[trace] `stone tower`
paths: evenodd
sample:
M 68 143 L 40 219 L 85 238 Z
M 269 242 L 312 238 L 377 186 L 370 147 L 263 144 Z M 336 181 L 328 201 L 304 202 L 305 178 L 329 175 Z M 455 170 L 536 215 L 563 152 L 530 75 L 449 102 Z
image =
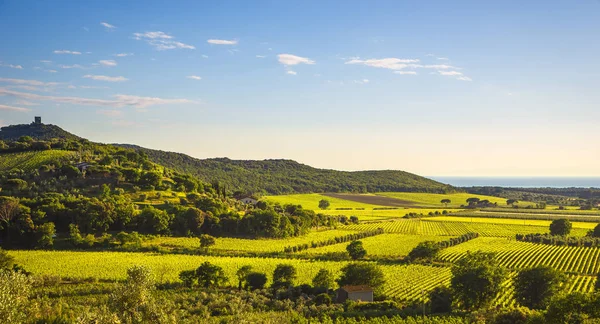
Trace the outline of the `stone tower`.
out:
M 35 116 L 34 119 L 34 124 L 39 125 L 43 124 L 42 123 L 41 120 L 41 116 Z

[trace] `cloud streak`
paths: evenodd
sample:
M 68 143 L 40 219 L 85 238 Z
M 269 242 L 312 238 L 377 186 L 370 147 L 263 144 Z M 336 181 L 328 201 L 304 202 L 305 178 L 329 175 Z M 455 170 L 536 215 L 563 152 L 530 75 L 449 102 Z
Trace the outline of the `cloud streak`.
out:
M 116 82 L 123 82 L 128 80 L 128 79 L 122 76 L 113 77 L 109 76 L 99 75 L 84 75 L 83 78 L 87 78 L 99 81 Z
M 106 22 L 101 22 L 100 24 L 105 27 L 107 31 L 112 31 L 116 29 L 117 28 L 113 25 Z
M 406 59 L 394 58 L 372 59 L 362 60 L 358 58 L 354 58 L 344 63 L 347 64 L 358 64 L 367 66 L 372 67 L 388 69 L 394 70 L 398 70 L 403 69 L 409 67 L 409 64 L 413 63 L 417 63 L 420 61 L 417 59 Z
M 82 53 L 78 51 L 62 50 L 55 50 L 54 53 L 57 54 L 66 54 L 77 55 L 81 55 Z
M 217 45 L 236 45 L 238 44 L 238 40 L 228 40 L 214 39 L 210 39 L 206 41 L 208 42 L 206 43 Z
M 104 66 L 107 66 L 112 67 L 117 66 L 117 62 L 113 60 L 100 60 L 98 63 Z
M 290 54 L 279 54 L 278 57 L 278 61 L 282 64 L 287 66 L 291 66 L 301 64 L 308 64 L 310 65 L 315 64 L 315 61 L 305 57 L 302 57 Z
M 12 111 L 25 112 L 30 111 L 30 109 L 26 108 L 12 106 L 4 105 L 0 104 L 0 110 L 8 110 Z
M 40 86 L 45 86 L 47 87 L 56 86 L 60 84 L 57 82 L 44 82 L 36 80 L 17 79 L 7 78 L 1 78 L 0 76 L 0 82 L 10 83 L 13 84 L 19 85 Z
M 155 105 L 178 104 L 184 104 L 195 103 L 194 101 L 186 99 L 167 99 L 156 97 L 143 97 L 139 96 L 118 94 L 113 96 L 114 100 L 75 97 L 61 96 L 49 96 L 15 91 L 4 88 L 0 88 L 0 96 L 9 96 L 26 100 L 49 101 L 66 104 L 82 105 L 106 107 L 118 108 L 125 107 L 131 107 L 141 109 Z
M 187 76 L 187 78 L 195 80 L 199 80 L 203 79 L 199 76 L 193 75 L 189 75 L 191 76 Z
M 152 31 L 154 32 L 136 33 L 133 34 L 133 38 L 137 40 L 142 40 L 153 46 L 158 50 L 183 49 L 195 49 L 194 46 L 177 41 L 174 40 L 174 37 L 161 31 Z

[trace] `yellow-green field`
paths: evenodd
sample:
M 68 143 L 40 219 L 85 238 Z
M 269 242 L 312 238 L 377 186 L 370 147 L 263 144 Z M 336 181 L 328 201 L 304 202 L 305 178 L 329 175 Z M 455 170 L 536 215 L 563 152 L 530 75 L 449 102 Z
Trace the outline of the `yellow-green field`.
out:
M 480 217 L 473 217 L 451 216 L 437 216 L 433 217 L 427 218 L 428 221 L 451 222 L 474 223 L 496 224 L 519 225 L 539 226 L 548 228 L 552 221 L 546 220 L 536 220 L 520 219 L 502 218 Z M 573 228 L 586 229 L 591 229 L 595 228 L 599 224 L 591 222 L 572 222 L 571 221 Z
M 369 255 L 382 256 L 406 256 L 415 247 L 421 242 L 426 241 L 433 241 L 437 242 L 450 239 L 452 236 L 419 235 L 391 234 L 383 234 L 361 239 L 363 246 Z M 346 248 L 349 243 L 341 243 L 338 244 L 311 249 L 300 252 L 302 254 L 316 255 L 335 252 L 345 252 Z
M 233 251 L 256 252 L 283 252 L 285 247 L 320 241 L 324 241 L 332 238 L 344 236 L 356 232 L 351 230 L 328 230 L 324 231 L 313 231 L 304 236 L 285 239 L 249 239 L 231 238 L 225 237 L 216 239 L 216 244 L 209 250 L 222 252 Z M 166 247 L 173 247 L 194 249 L 199 248 L 199 238 L 171 237 L 161 237 L 143 242 L 145 246 L 156 245 Z
M 294 194 L 292 195 L 264 196 L 263 199 L 268 201 L 280 203 L 282 205 L 289 204 L 302 205 L 303 208 L 318 211 L 322 210 L 318 207 L 320 200 L 325 199 L 330 202 L 330 206 L 327 211 L 331 211 L 337 208 L 360 208 L 371 209 L 375 207 L 386 207 L 384 206 L 374 205 L 330 197 L 319 194 Z

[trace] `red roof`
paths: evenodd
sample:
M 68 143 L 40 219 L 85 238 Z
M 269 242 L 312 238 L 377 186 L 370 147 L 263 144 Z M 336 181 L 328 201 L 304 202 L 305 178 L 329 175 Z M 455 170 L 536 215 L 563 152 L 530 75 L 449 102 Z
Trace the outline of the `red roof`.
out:
M 341 289 L 349 293 L 352 292 L 373 292 L 373 290 L 370 286 L 366 285 L 359 285 L 355 286 L 347 285 L 340 288 Z

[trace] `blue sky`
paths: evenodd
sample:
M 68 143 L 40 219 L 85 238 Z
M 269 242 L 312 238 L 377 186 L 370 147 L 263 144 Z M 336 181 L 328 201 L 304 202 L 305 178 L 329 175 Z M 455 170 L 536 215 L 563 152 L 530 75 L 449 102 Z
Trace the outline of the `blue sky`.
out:
M 574 1 L 236 1 L 0 1 L 0 125 L 27 123 L 35 116 L 93 141 L 131 143 L 158 149 L 181 152 L 200 158 L 224 156 L 245 159 L 287 158 L 318 167 L 346 170 L 399 169 L 424 175 L 517 176 L 599 176 L 598 122 L 600 109 L 600 0 Z

